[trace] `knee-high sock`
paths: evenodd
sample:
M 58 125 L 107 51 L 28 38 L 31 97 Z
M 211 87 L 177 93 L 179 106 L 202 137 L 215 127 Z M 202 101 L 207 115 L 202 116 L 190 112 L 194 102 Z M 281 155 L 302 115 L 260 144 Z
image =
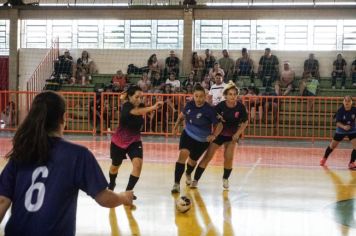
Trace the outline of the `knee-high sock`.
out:
M 187 163 L 186 167 L 187 165 L 186 173 L 187 175 L 191 175 L 191 174 L 193 171 L 195 167 L 196 166 L 192 166 Z
M 333 150 L 333 149 L 330 148 L 330 146 L 328 146 L 325 151 L 324 158 L 328 158 L 329 156 Z
M 135 186 L 139 178 L 140 177 L 132 176 L 134 175 L 130 175 L 128 184 L 126 190 L 127 191 L 132 190 Z
M 115 174 L 111 174 L 109 171 L 109 175 L 110 183 L 111 183 L 115 184 L 116 179 L 118 174 L 117 173 Z
M 185 166 L 186 165 L 178 162 L 176 162 L 175 169 L 175 183 L 180 183 L 181 178 L 184 172 Z
M 205 168 L 203 168 L 199 166 L 198 166 L 195 172 L 194 179 L 194 180 L 199 181 L 199 179 L 200 179 L 202 175 L 205 170 Z
M 356 149 L 353 149 L 352 154 L 351 152 L 351 156 L 350 163 L 351 163 L 356 161 Z
M 228 179 L 229 178 L 232 171 L 232 169 L 228 169 L 224 168 L 223 180 L 224 179 Z

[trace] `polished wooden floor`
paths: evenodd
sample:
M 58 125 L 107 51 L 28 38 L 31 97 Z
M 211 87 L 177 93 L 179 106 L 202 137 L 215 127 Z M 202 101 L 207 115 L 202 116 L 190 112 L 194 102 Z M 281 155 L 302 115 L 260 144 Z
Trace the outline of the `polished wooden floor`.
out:
M 354 207 L 356 191 L 356 171 L 350 171 L 346 168 L 351 151 L 351 145 L 346 143 L 333 153 L 328 163 L 329 168 L 321 168 L 318 164 L 320 158 L 323 154 L 326 143 L 257 141 L 243 140 L 235 152 L 234 168 L 230 181 L 230 191 L 222 191 L 222 151 L 218 152 L 213 162 L 204 174 L 196 190 L 184 186 L 184 175 L 181 182 L 182 194 L 189 196 L 193 202 L 192 208 L 186 213 L 178 213 L 175 209 L 175 197 L 170 192 L 173 182 L 174 163 L 178 153 L 177 140 L 150 138 L 144 142 L 144 165 L 142 175 L 135 189 L 138 199 L 135 203 L 137 209 L 133 210 L 121 206 L 114 209 L 101 208 L 89 197 L 84 193 L 80 194 L 77 217 L 77 235 L 136 235 L 169 236 L 222 235 L 281 236 L 292 235 L 299 236 L 306 235 L 319 236 L 356 235 L 356 211 Z M 109 154 L 109 140 L 105 138 L 85 137 L 69 137 L 72 141 L 86 146 L 94 152 L 106 176 L 110 165 Z M 132 163 L 125 161 L 119 173 L 116 191 L 122 191 L 126 186 Z M 11 147 L 10 137 L 1 137 L 0 142 L 0 155 L 3 156 Z M 0 227 L 2 235 L 8 214 Z M 6 164 L 2 158 L 0 168 Z

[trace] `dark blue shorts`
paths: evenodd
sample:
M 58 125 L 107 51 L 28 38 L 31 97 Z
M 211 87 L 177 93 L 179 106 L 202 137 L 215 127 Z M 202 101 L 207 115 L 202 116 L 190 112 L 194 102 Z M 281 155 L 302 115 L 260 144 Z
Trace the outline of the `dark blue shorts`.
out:
M 356 133 L 352 133 L 346 134 L 335 133 L 333 139 L 337 141 L 341 141 L 345 138 L 343 137 L 348 137 L 350 141 L 355 138 L 356 138 Z
M 183 149 L 187 149 L 190 153 L 190 158 L 195 161 L 197 161 L 200 157 L 207 149 L 209 145 L 209 142 L 200 142 L 192 138 L 183 130 L 183 131 L 180 138 L 179 146 L 179 150 Z

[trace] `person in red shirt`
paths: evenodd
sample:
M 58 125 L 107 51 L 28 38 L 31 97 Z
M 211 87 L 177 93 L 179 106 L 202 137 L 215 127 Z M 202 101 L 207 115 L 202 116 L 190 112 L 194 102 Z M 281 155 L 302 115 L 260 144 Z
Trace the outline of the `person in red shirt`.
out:
M 123 71 L 119 70 L 115 73 L 117 74 L 112 77 L 112 82 L 113 86 L 117 88 L 117 91 L 123 91 L 126 85 L 127 81 L 126 80 L 126 76 L 121 72 Z

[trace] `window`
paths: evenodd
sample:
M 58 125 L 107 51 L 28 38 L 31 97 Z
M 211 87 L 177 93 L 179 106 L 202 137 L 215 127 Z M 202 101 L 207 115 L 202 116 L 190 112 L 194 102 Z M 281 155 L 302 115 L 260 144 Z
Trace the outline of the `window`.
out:
M 262 50 L 269 46 L 273 50 L 356 50 L 356 20 L 195 20 L 195 49 L 204 49 L 208 48 L 215 49 L 239 49 L 244 48 Z
M 59 38 L 59 48 L 100 48 L 104 49 L 119 48 L 134 48 L 153 49 L 160 48 L 179 49 L 183 47 L 183 20 L 24 20 L 22 34 L 23 38 L 22 47 L 29 48 L 47 48 L 51 47 L 52 38 Z
M 0 20 L 0 55 L 9 55 L 9 20 Z

